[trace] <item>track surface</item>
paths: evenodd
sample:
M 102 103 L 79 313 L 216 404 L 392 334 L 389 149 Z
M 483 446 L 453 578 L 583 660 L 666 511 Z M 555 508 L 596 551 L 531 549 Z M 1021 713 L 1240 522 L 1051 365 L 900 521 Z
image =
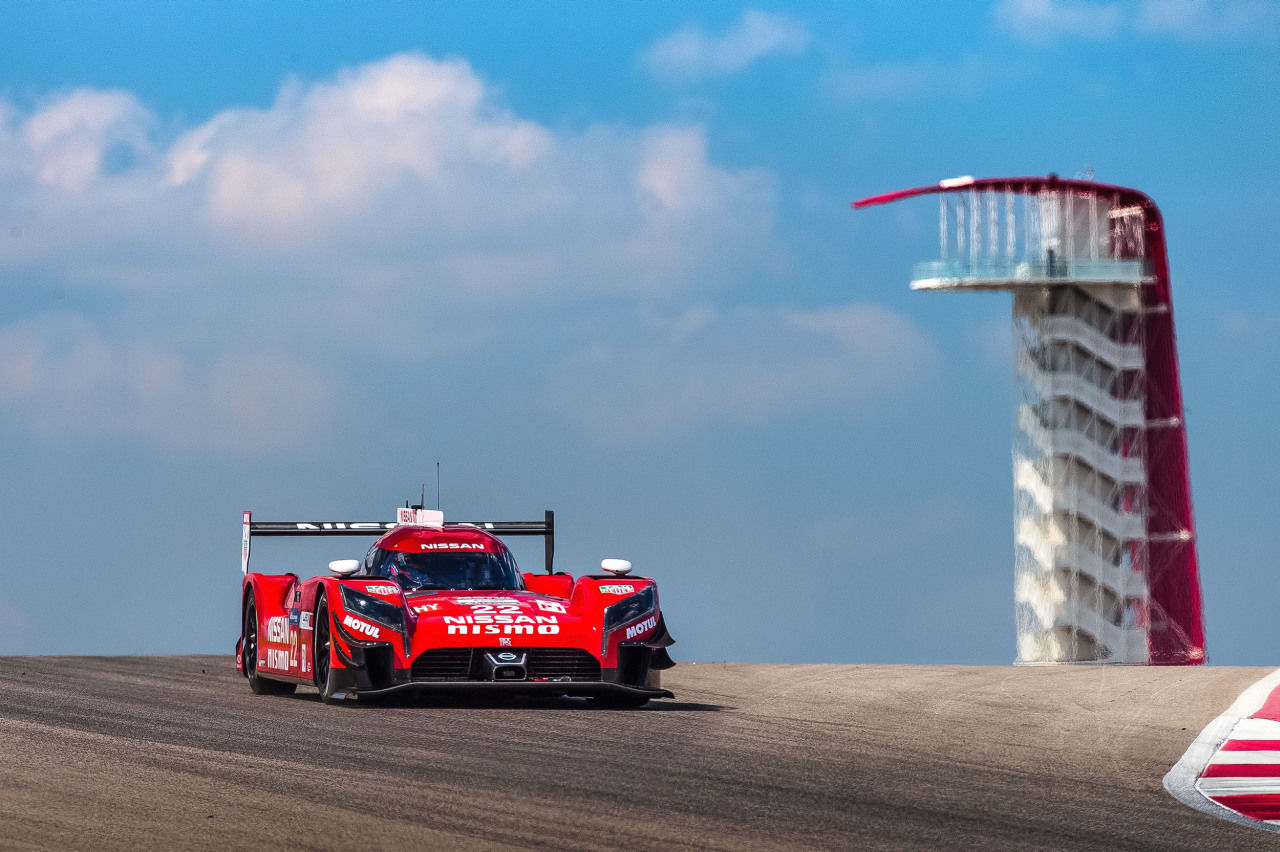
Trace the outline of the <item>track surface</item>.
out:
M 323 706 L 308 689 L 292 697 L 253 696 L 226 656 L 133 658 L 0 658 L 0 849 L 215 849 L 281 847 L 353 850 L 436 848 L 663 849 L 919 848 L 1116 850 L 1275 849 L 1274 836 L 1214 819 L 1177 803 L 1162 790 L 1160 779 L 1201 729 L 1266 669 L 1048 668 L 681 664 L 664 681 L 679 697 L 638 711 L 593 710 L 573 699 L 503 706 L 436 703 L 372 708 Z

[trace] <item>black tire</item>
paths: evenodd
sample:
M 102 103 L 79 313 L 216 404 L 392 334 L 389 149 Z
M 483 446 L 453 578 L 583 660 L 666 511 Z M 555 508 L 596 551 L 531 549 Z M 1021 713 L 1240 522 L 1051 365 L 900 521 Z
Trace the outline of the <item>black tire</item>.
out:
M 258 634 L 255 602 L 251 592 L 244 613 L 242 653 L 243 668 L 252 692 L 259 695 L 293 694 L 297 685 L 273 680 L 260 675 L 257 668 L 258 656 Z
M 313 680 L 320 694 L 321 701 L 326 704 L 342 704 L 345 699 L 345 694 L 335 694 L 335 689 L 331 675 L 331 642 L 332 626 L 330 614 L 323 592 L 318 595 L 313 624 Z

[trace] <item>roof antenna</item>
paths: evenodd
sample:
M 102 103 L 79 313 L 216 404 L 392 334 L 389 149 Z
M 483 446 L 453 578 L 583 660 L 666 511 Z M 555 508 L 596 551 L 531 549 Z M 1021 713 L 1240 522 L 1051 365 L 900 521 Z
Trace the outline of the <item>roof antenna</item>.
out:
M 437 511 L 439 511 L 441 507 L 440 504 L 441 503 L 440 496 L 440 463 L 438 460 L 436 463 L 437 481 Z

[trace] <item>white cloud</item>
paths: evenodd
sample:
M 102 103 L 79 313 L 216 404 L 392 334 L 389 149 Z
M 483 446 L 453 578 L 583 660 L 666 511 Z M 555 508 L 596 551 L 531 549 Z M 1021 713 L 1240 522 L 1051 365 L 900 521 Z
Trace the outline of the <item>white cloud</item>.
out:
M 597 124 L 580 131 L 555 131 L 510 113 L 466 63 L 409 54 L 347 70 L 331 80 L 286 85 L 271 108 L 226 110 L 164 147 L 144 145 L 143 128 L 161 123 L 130 99 L 110 93 L 75 93 L 24 117 L 11 107 L 0 109 L 0 220 L 22 231 L 22 239 L 0 240 L 0 264 L 47 264 L 78 280 L 89 278 L 125 289 L 192 288 L 214 269 L 252 278 L 267 264 L 290 258 L 290 274 L 351 292 L 349 281 L 376 278 L 411 281 L 434 297 L 540 298 L 626 290 L 667 291 L 712 287 L 737 281 L 778 248 L 771 234 L 775 195 L 773 175 L 759 169 L 727 169 L 710 162 L 703 128 L 695 125 L 630 128 Z M 113 174 L 102 168 L 103 157 L 122 141 L 136 154 L 131 168 Z
M 201 368 L 178 352 L 141 341 L 118 343 L 104 338 L 86 320 L 70 317 L 47 317 L 0 328 L 0 401 L 7 412 L 44 437 L 142 437 L 164 447 L 182 450 L 209 450 L 242 455 L 286 449 L 298 442 L 323 440 L 333 417 L 334 387 L 317 369 L 275 352 L 224 353 Z
M 518 180 L 521 174 L 548 165 L 554 142 L 550 131 L 499 108 L 489 99 L 483 82 L 460 60 L 442 62 L 416 55 L 403 55 L 340 73 L 336 80 L 286 87 L 270 110 L 227 110 L 177 141 L 168 160 L 170 185 L 181 186 L 203 178 L 210 216 L 220 224 L 277 238 L 366 212 L 374 202 L 403 185 L 436 192 L 462 181 L 489 183 L 476 188 L 493 190 L 500 179 Z
M 1199 41 L 1232 39 L 1271 43 L 1280 38 L 1280 5 L 1273 0 L 1128 0 L 1124 2 L 1089 2 L 1085 0 L 999 0 L 993 10 L 993 18 L 999 28 L 1030 44 L 1043 47 L 1065 37 L 1099 40 L 1111 38 L 1121 32 L 1166 36 L 1182 40 Z
M 1280 35 L 1280 5 L 1274 0 L 1141 0 L 1137 11 L 1136 28 L 1142 32 L 1167 35 L 1188 40 L 1204 40 L 1234 38 L 1245 38 L 1274 42 Z
M 100 421 L 104 432 L 171 444 L 192 432 L 191 445 L 226 445 L 256 433 L 267 444 L 297 424 L 288 406 L 266 406 L 258 420 L 238 411 L 244 429 L 222 428 L 211 401 L 224 395 L 239 352 L 258 352 L 254 364 L 272 364 L 273 353 L 290 352 L 269 386 L 294 366 L 367 357 L 469 357 L 476 353 L 476 330 L 513 306 L 678 298 L 724 290 L 783 267 L 783 252 L 774 234 L 775 179 L 764 169 L 722 167 L 710 159 L 705 128 L 691 124 L 553 129 L 514 114 L 464 61 L 404 54 L 344 71 L 325 81 L 290 80 L 267 109 L 230 108 L 170 140 L 156 138 L 172 121 L 150 113 L 127 93 L 80 90 L 25 111 L 0 99 L 0 291 L 34 279 L 113 294 L 111 326 L 86 314 L 63 344 L 17 325 L 6 327 L 5 415 L 39 431 Z M 321 413 L 334 389 L 319 381 L 317 396 L 299 399 L 296 409 Z M 164 421 L 171 402 L 210 416 Z M 112 366 L 105 374 L 92 373 L 94 362 Z M 81 389 L 73 404 L 58 395 Z M 44 385 L 23 385 L 35 373 Z
M 970 57 L 954 63 L 946 63 L 931 59 L 883 63 L 857 68 L 832 69 L 825 74 L 825 85 L 837 99 L 855 102 L 939 94 L 976 95 L 994 76 L 994 71 L 980 59 Z
M 1092 39 L 1105 39 L 1113 37 L 1120 27 L 1123 11 L 1117 3 L 1086 2 L 1082 0 L 999 0 L 992 13 L 998 26 L 1024 41 L 1035 45 L 1046 45 L 1065 37 Z
M 878 305 L 857 302 L 821 310 L 804 310 L 787 307 L 755 308 L 723 312 L 701 305 L 662 323 L 616 331 L 609 338 L 600 338 L 563 363 L 554 376 L 548 397 L 591 439 L 607 445 L 656 441 L 722 424 L 759 425 L 790 415 L 836 412 L 846 416 L 916 391 L 931 373 L 938 356 L 932 340 L 907 317 Z
M 149 151 L 148 136 L 152 118 L 136 98 L 125 92 L 81 89 L 70 93 L 46 105 L 22 124 L 21 139 L 30 155 L 10 165 L 27 165 L 40 181 L 68 191 L 80 191 L 103 174 L 106 155 L 113 149 L 131 156 L 143 156 Z M 11 151 L 18 146 L 12 141 L 6 146 Z
M 75 92 L 28 111 L 0 102 L 0 289 L 53 280 L 66 290 L 105 289 L 112 307 L 76 316 L 39 314 L 0 325 L 0 416 L 39 436 L 133 439 L 172 449 L 254 454 L 322 442 L 339 412 L 334 404 L 389 369 L 410 376 L 519 373 L 521 387 L 544 383 L 564 420 L 603 441 L 656 441 L 729 423 L 764 424 L 794 412 L 842 411 L 882 403 L 926 380 L 934 355 L 929 339 L 906 318 L 870 304 L 805 311 L 784 306 L 738 310 L 711 306 L 716 293 L 785 276 L 790 260 L 774 232 L 776 179 L 763 169 L 727 168 L 711 160 L 706 129 L 691 123 L 554 129 L 515 115 L 465 62 L 407 54 L 353 68 L 321 81 L 292 80 L 265 109 L 228 109 L 166 141 L 156 135 L 168 122 L 123 93 Z M 634 323 L 660 304 L 674 319 Z M 111 166 L 112 149 L 123 144 L 129 156 Z
M 641 57 L 641 64 L 657 77 L 673 80 L 689 80 L 726 76 L 742 71 L 760 59 L 775 54 L 796 55 L 804 52 L 809 44 L 809 34 L 804 25 L 788 17 L 749 9 L 722 35 L 712 35 L 697 27 L 690 26 L 657 41 Z

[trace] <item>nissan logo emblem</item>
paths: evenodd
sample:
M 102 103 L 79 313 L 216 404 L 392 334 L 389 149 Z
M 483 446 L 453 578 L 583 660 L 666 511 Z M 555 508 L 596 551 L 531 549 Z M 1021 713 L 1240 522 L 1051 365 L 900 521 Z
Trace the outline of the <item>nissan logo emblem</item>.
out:
M 497 655 L 498 659 L 502 661 L 507 662 L 513 661 L 517 659 L 517 654 L 510 652 L 502 652 Z

